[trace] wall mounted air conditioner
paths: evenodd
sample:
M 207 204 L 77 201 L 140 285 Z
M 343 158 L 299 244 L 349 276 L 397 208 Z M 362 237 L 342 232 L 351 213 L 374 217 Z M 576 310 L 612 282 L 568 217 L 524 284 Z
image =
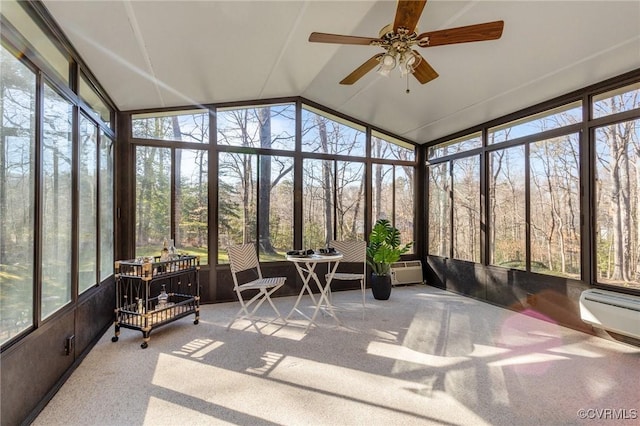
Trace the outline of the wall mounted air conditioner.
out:
M 397 262 L 391 264 L 391 279 L 392 285 L 408 284 L 413 283 L 423 283 L 422 265 L 420 260 L 417 261 Z
M 640 339 L 640 297 L 616 292 L 597 289 L 590 289 L 582 292 L 580 299 L 580 308 L 581 318 L 583 321 L 596 327 L 634 338 Z

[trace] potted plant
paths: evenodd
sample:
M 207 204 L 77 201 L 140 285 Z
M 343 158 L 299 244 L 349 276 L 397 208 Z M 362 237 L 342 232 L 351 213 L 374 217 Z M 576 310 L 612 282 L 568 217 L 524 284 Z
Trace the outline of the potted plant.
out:
M 391 264 L 398 261 L 401 255 L 407 252 L 414 242 L 403 245 L 401 245 L 401 236 L 399 230 L 393 226 L 387 219 L 379 219 L 375 224 L 369 237 L 369 241 L 366 252 L 367 256 L 367 263 L 372 267 L 371 286 L 373 295 L 375 299 L 382 300 L 387 300 L 391 292 L 391 285 L 390 268 Z

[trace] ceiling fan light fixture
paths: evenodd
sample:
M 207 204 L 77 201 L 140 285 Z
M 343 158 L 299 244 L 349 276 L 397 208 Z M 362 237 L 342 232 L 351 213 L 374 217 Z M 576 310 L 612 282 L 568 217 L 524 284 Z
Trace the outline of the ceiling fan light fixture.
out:
M 409 68 L 413 69 L 417 64 L 417 60 L 416 56 L 413 52 L 409 52 L 405 62 L 406 67 Z
M 380 59 L 380 66 L 378 70 L 379 75 L 388 76 L 391 70 L 392 70 L 396 67 L 397 61 L 393 53 L 391 52 L 386 52 Z

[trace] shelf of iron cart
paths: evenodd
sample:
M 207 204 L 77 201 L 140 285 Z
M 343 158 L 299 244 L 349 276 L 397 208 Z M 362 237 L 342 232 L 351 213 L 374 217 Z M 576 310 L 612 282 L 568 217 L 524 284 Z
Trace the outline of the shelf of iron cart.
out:
M 158 277 L 168 277 L 177 273 L 181 273 L 189 269 L 195 269 L 199 267 L 199 256 L 181 255 L 179 258 L 161 262 L 159 257 L 154 257 L 154 261 L 139 261 L 135 260 L 119 261 L 115 261 L 115 272 L 121 276 L 128 277 L 151 279 Z
M 194 313 L 196 308 L 196 302 L 193 296 L 185 295 L 172 295 L 176 300 L 183 299 L 182 301 L 173 304 L 164 308 L 152 310 L 142 313 L 136 312 L 135 306 L 131 305 L 127 307 L 129 309 L 120 309 L 118 321 L 120 326 L 128 328 L 132 328 L 137 330 L 145 328 L 151 328 L 172 320 Z

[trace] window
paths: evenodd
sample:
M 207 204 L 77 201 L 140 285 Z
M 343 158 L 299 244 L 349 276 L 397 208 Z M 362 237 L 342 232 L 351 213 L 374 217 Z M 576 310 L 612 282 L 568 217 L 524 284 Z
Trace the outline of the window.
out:
M 371 143 L 372 147 L 371 151 L 371 155 L 373 158 L 398 160 L 405 161 L 415 161 L 415 147 L 408 143 L 392 137 L 376 132 L 372 132 Z
M 414 172 L 415 168 L 412 166 L 394 166 L 395 173 L 394 186 L 393 191 L 395 200 L 393 225 L 401 232 L 401 244 L 407 244 L 414 241 L 414 220 L 415 216 L 414 205 L 415 194 L 414 189 Z M 416 246 L 412 245 L 407 253 L 413 253 Z
M 596 185 L 595 201 L 596 223 L 595 241 L 596 263 L 596 280 L 601 283 L 631 288 L 640 289 L 640 232 L 639 228 L 640 208 L 640 120 L 633 120 L 598 128 L 595 133 L 595 163 Z
M 446 162 L 429 166 L 429 176 L 428 180 L 429 194 L 429 205 L 428 250 L 429 254 L 439 256 L 446 257 L 450 257 L 451 229 L 451 200 L 450 196 L 451 190 L 451 177 L 449 171 L 450 162 Z
M 393 198 L 394 166 L 386 164 L 373 164 L 372 168 L 373 172 L 372 181 L 372 222 L 375 223 L 379 219 L 386 219 L 393 223 L 394 210 Z
M 276 104 L 245 108 L 221 109 L 217 110 L 217 145 L 288 150 L 295 150 L 295 104 Z
M 364 163 L 344 161 L 338 161 L 336 164 L 336 186 L 335 190 L 336 204 L 336 230 L 335 239 L 340 240 L 364 240 L 365 180 Z
M 82 74 L 71 80 L 72 61 L 48 26 L 27 12 L 31 7 L 28 2 L 2 1 L 2 34 L 0 86 L 0 112 L 2 119 L 0 130 L 0 254 L 0 341 L 3 347 L 45 322 L 50 322 L 58 311 L 78 300 L 77 296 L 113 274 L 113 167 L 112 130 L 90 109 L 97 105 L 87 97 L 89 87 L 95 96 L 101 90 Z M 80 95 L 90 106 L 82 102 L 68 90 L 70 81 L 78 81 Z
M 303 159 L 303 248 L 315 249 L 324 247 L 333 237 L 333 229 L 335 209 L 333 196 L 334 190 L 334 162 L 330 160 Z
M 208 264 L 208 151 L 204 150 L 175 149 L 175 175 L 177 179 L 175 187 L 175 221 L 174 244 L 178 251 L 200 256 L 200 264 Z
M 100 170 L 99 175 L 99 210 L 100 230 L 100 270 L 99 279 L 101 281 L 113 274 L 114 256 L 113 248 L 114 246 L 114 142 L 103 132 L 100 138 L 99 163 Z
M 4 343 L 33 324 L 34 245 L 35 209 L 35 125 L 36 109 L 35 105 L 36 81 L 35 75 L 2 46 L 0 50 L 2 69 L 0 76 L 0 102 L 2 114 L 0 126 L 0 238 L 0 292 L 2 299 L 0 306 L 0 345 Z
M 219 181 L 218 195 L 219 193 L 218 208 L 219 243 L 218 258 L 219 263 L 228 263 L 227 246 L 257 241 L 257 230 L 256 226 L 257 210 L 257 204 L 255 188 L 257 188 L 257 155 L 229 153 L 220 153 L 218 163 Z
M 71 273 L 72 246 L 71 242 L 72 230 L 72 178 L 73 158 L 72 135 L 72 105 L 60 96 L 47 84 L 44 88 L 44 101 L 42 163 L 42 267 L 42 298 L 41 305 L 42 317 L 46 318 L 71 300 Z
M 453 258 L 476 262 L 480 262 L 480 156 L 473 156 L 452 161 L 453 197 Z
M 480 262 L 480 225 L 481 221 L 480 198 L 480 156 L 476 155 L 429 166 L 429 222 L 428 231 L 429 245 L 428 254 L 475 262 Z
M 97 161 L 97 127 L 92 121 L 80 115 L 79 148 L 78 193 L 80 214 L 78 218 L 79 228 L 78 244 L 79 270 L 79 293 L 96 284 L 97 274 L 97 201 L 97 174 L 98 170 Z
M 372 222 L 374 223 L 379 219 L 387 219 L 400 231 L 402 245 L 414 241 L 414 170 L 414 166 L 401 166 L 382 164 L 372 164 Z M 414 247 L 412 246 L 408 253 L 412 253 Z
M 489 260 L 491 264 L 524 270 L 526 266 L 526 258 L 525 183 L 525 149 L 523 145 L 495 151 L 489 154 L 489 234 L 490 247 Z
M 481 133 L 479 132 L 436 145 L 428 148 L 428 158 L 433 159 L 440 158 L 482 147 L 482 142 Z
M 306 152 L 355 156 L 365 157 L 365 148 L 365 135 L 364 127 L 343 120 L 307 106 L 304 106 L 302 110 L 302 150 Z
M 68 56 L 60 50 L 52 40 L 29 15 L 20 4 L 24 2 L 13 0 L 2 0 L 1 9 L 2 14 L 7 18 L 33 47 L 43 60 L 42 65 L 47 67 L 54 72 L 56 77 L 60 79 L 67 85 L 69 84 L 69 63 Z
M 364 190 L 365 184 L 364 163 L 341 161 L 305 159 L 303 163 L 303 242 L 304 248 L 316 249 L 325 247 L 332 239 L 347 240 L 364 240 Z
M 598 118 L 607 116 L 626 111 L 629 111 L 640 107 L 640 83 L 635 83 L 635 84 L 597 95 L 593 97 L 593 118 Z
M 209 143 L 209 116 L 208 111 L 198 110 L 186 111 L 160 113 L 140 114 L 136 114 L 132 116 L 132 134 L 134 138 L 162 140 L 167 141 L 176 141 L 198 143 Z
M 97 120 L 101 120 L 106 126 L 110 127 L 112 115 L 113 113 L 110 107 L 109 108 L 94 89 L 91 84 L 87 79 L 83 73 L 79 81 L 79 95 L 87 104 L 92 110 L 94 116 Z
M 283 260 L 286 252 L 293 247 L 293 157 L 232 153 L 219 153 L 218 204 L 218 238 L 219 250 L 218 259 L 219 263 L 228 263 L 227 248 L 231 245 L 246 243 L 258 243 L 260 261 Z
M 531 272 L 555 275 L 580 279 L 580 206 L 579 139 L 578 133 L 538 142 L 530 144 L 530 194 Z
M 260 155 L 258 160 L 259 164 L 258 213 L 259 259 L 263 261 L 283 260 L 287 251 L 292 248 L 294 239 L 293 206 L 293 176 L 294 162 L 292 157 Z
M 551 110 L 545 111 L 539 114 L 533 115 L 489 129 L 488 136 L 488 144 L 494 144 L 542 132 L 567 126 L 573 124 L 582 122 L 582 103 L 577 101 Z
M 171 148 L 139 146 L 136 149 L 136 202 L 135 221 L 136 225 L 135 236 L 135 256 L 159 256 L 164 242 L 170 240 L 171 224 Z

